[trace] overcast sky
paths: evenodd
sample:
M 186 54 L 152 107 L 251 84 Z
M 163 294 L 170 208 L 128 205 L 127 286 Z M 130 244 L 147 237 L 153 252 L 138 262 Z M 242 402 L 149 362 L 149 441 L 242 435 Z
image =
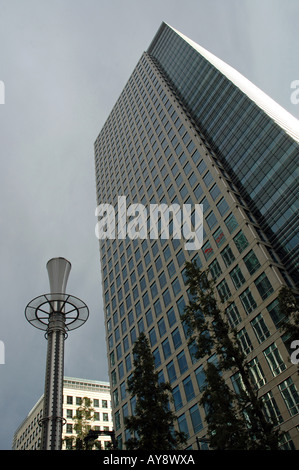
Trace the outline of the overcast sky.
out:
M 0 287 L 0 340 L 5 344 L 5 364 L 0 365 L 0 449 L 10 449 L 14 432 L 43 392 L 47 343 L 42 332 L 29 325 L 24 316 L 25 307 L 30 300 L 49 291 L 46 263 L 51 257 L 64 256 L 72 263 L 67 292 L 84 300 L 90 309 L 90 318 L 84 326 L 70 333 L 65 345 L 65 375 L 107 381 L 108 378 L 98 245 L 94 230 L 96 201 L 93 144 L 111 110 L 143 52 L 147 48 L 163 20 L 241 72 L 292 114 L 299 118 L 299 105 L 291 102 L 291 83 L 299 78 L 298 56 L 299 30 L 298 26 L 299 0 L 58 0 L 0 0 L 0 80 L 5 84 L 5 104 L 0 104 Z

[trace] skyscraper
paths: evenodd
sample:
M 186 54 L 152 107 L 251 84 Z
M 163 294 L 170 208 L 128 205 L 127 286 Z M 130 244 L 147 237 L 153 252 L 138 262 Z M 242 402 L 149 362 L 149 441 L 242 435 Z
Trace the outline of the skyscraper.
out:
M 206 435 L 205 412 L 198 404 L 202 388 L 204 361 L 196 361 L 180 318 L 189 299 L 184 277 L 184 261 L 196 259 L 202 269 L 209 269 L 216 283 L 216 293 L 224 303 L 225 314 L 232 327 L 237 327 L 240 346 L 248 356 L 253 379 L 265 406 L 266 412 L 284 432 L 284 448 L 299 448 L 298 430 L 298 378 L 296 365 L 292 364 L 279 327 L 280 319 L 277 298 L 279 290 L 283 285 L 294 286 L 298 278 L 298 217 L 295 212 L 296 196 L 296 174 L 299 152 L 299 126 L 296 120 L 240 74 L 167 24 L 163 22 L 147 51 L 143 54 L 111 112 L 95 143 L 96 180 L 98 205 L 108 204 L 115 209 L 105 221 L 115 223 L 115 231 L 110 231 L 111 239 L 100 240 L 100 249 L 107 342 L 114 425 L 119 446 L 123 447 L 128 436 L 124 427 L 124 418 L 134 410 L 134 398 L 127 395 L 126 382 L 133 369 L 132 347 L 137 337 L 143 330 L 149 339 L 160 379 L 171 382 L 178 428 L 186 432 L 190 448 L 197 448 L 196 437 L 202 438 Z M 124 229 L 123 217 L 130 221 L 126 208 L 134 203 L 147 208 L 155 203 L 167 207 L 203 204 L 203 246 L 199 249 L 186 250 L 185 239 L 152 237 L 145 229 L 133 240 Z M 229 379 L 231 387 L 237 387 L 237 377 L 232 373 Z

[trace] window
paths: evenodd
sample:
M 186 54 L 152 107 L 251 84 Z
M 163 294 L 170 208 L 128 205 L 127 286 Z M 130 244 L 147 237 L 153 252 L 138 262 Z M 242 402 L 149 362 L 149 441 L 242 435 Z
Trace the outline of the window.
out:
M 218 278 L 222 273 L 222 271 L 218 262 L 216 258 L 209 266 L 209 270 L 214 280 Z
M 157 286 L 155 281 L 150 287 L 151 293 L 151 295 L 153 299 L 158 295 L 158 291 Z
M 257 358 L 256 357 L 248 363 L 250 373 L 254 384 L 257 389 L 261 388 L 262 386 L 266 384 L 266 382 L 263 371 Z
M 183 250 L 180 250 L 177 255 L 176 257 L 177 259 L 178 265 L 181 266 L 185 263 L 185 256 L 183 252 Z
M 203 425 L 200 414 L 198 404 L 195 404 L 189 411 L 192 424 L 194 433 L 196 434 L 197 433 L 202 429 L 203 429 Z
M 140 283 L 139 284 L 141 292 L 146 288 L 146 283 L 144 275 L 140 280 Z M 133 293 L 134 301 L 138 295 L 138 289 L 136 293 L 134 292 L 135 288 L 135 286 L 133 290 Z
M 172 287 L 174 295 L 176 296 L 181 290 L 180 283 L 179 284 L 179 280 L 177 277 L 172 283 Z
M 225 279 L 223 279 L 216 287 L 222 302 L 226 301 L 231 295 L 230 289 L 229 288 Z
M 129 372 L 131 370 L 132 366 L 131 357 L 129 353 L 125 358 L 126 371 Z
M 214 201 L 218 198 L 217 197 L 221 194 L 221 192 L 219 188 L 216 183 L 215 183 L 213 187 L 209 190 L 211 196 Z
M 128 335 L 126 335 L 123 340 L 123 347 L 125 353 L 129 348 L 129 340 Z
M 274 290 L 272 286 L 265 273 L 263 273 L 255 280 L 255 284 L 257 289 L 263 300 L 267 298 Z
M 237 305 L 236 307 L 235 302 L 231 302 L 229 306 L 226 308 L 225 312 L 227 316 L 231 327 L 234 328 L 241 322 L 241 317 L 238 310 Z
M 125 381 L 121 383 L 120 388 L 120 393 L 122 401 L 124 398 L 125 400 L 126 394 L 126 383 Z
M 264 349 L 264 354 L 266 358 L 271 371 L 274 377 L 275 376 L 276 376 L 286 369 L 286 365 L 285 365 L 278 349 L 275 343 L 272 343 L 265 351 Z
M 203 209 L 203 213 L 204 213 L 208 210 L 210 206 L 209 202 L 205 196 L 200 202 L 201 205 L 202 203 Z
M 247 332 L 245 328 L 243 328 L 237 333 L 237 337 L 241 345 L 243 351 L 246 355 L 253 350 L 253 347 L 251 341 Z
M 203 178 L 203 180 L 206 186 L 209 187 L 211 184 L 213 180 L 213 178 L 210 172 L 208 171 Z
M 275 399 L 273 396 L 272 391 L 270 391 L 260 398 L 261 399 L 263 403 L 264 409 L 268 418 L 276 425 L 281 424 L 283 421 L 280 411 L 278 407 Z
M 233 233 L 233 232 L 238 226 L 237 220 L 233 214 L 230 214 L 224 221 L 227 228 L 229 232 L 229 233 Z
M 72 434 L 73 427 L 72 424 L 68 424 L 67 422 L 66 427 L 66 431 L 68 434 Z
M 151 346 L 154 346 L 152 345 L 156 344 L 157 340 L 156 333 L 154 328 L 152 328 L 149 332 L 149 338 Z
M 185 414 L 183 414 L 179 417 L 178 418 L 178 426 L 180 431 L 184 433 L 187 437 L 188 439 L 189 437 L 189 432 L 187 423 L 186 419 Z
M 116 348 L 116 352 L 117 360 L 119 360 L 121 358 L 122 354 L 121 343 L 119 343 Z M 132 331 L 134 330 L 135 336 L 131 331 L 131 335 L 132 345 L 133 343 L 136 339 L 135 326 Z M 133 342 L 133 338 L 134 336 L 134 340 Z
M 267 339 L 270 335 L 269 329 L 266 325 L 263 317 L 262 314 L 258 314 L 251 322 L 252 327 L 259 342 L 260 343 L 261 343 Z
M 165 261 L 166 261 L 170 258 L 171 254 L 171 252 L 169 246 L 167 245 L 165 249 L 164 247 L 163 253 Z
M 160 366 L 158 365 L 161 365 L 161 358 L 159 348 L 158 348 L 153 351 L 153 352 L 154 361 L 155 365 L 156 368 Z
M 230 266 L 235 259 L 235 257 L 229 245 L 227 245 L 221 253 L 221 255 L 226 266 L 226 267 Z
M 139 333 L 140 335 L 144 330 L 144 321 L 142 317 L 138 322 L 137 324 Z
M 210 243 L 211 242 L 206 242 L 202 248 L 202 250 L 204 254 L 206 260 L 208 260 L 213 254 L 213 249 Z
M 167 289 L 163 292 L 162 297 L 163 295 L 164 306 L 167 307 L 171 301 L 171 299 L 168 289 Z
M 171 278 L 175 273 L 176 272 L 174 263 L 172 260 L 167 266 L 169 277 Z
M 161 338 L 166 332 L 166 328 L 164 318 L 160 318 L 162 319 L 158 322 L 158 328 L 160 336 Z
M 190 343 L 188 343 L 188 348 L 190 356 L 192 363 L 192 364 L 196 363 L 198 359 L 197 358 L 197 346 L 195 341 L 194 340 Z
M 291 416 L 293 416 L 299 412 L 299 395 L 297 389 L 292 380 L 290 376 L 289 378 L 280 384 L 279 385 L 279 389 L 284 400 L 288 410 Z
M 162 272 L 159 276 L 159 283 L 161 288 L 163 288 L 165 286 L 166 282 L 166 277 L 164 272 Z
M 186 303 L 184 297 L 181 297 L 177 302 L 177 307 L 180 315 L 181 317 L 184 313 L 184 311 Z
M 196 188 L 194 190 L 194 194 L 196 198 L 196 200 L 200 200 L 199 199 L 203 193 L 203 191 L 199 183 Z
M 228 211 L 229 207 L 225 199 L 223 197 L 217 204 L 216 206 L 221 216 L 222 216 Z
M 171 334 L 174 347 L 176 350 L 182 343 L 181 336 L 178 328 L 176 328 Z
M 168 338 L 166 339 L 162 342 L 162 348 L 164 356 L 165 360 L 166 359 L 171 355 L 171 350 Z
M 251 275 L 259 269 L 260 265 L 259 261 L 252 249 L 243 259 L 246 266 L 250 275 Z
M 176 411 L 180 409 L 183 405 L 183 404 L 180 391 L 179 388 L 179 386 L 176 386 L 172 391 L 173 398 L 174 402 L 174 406 Z
M 187 402 L 191 400 L 195 395 L 193 386 L 190 375 L 182 381 L 183 385 Z
M 248 288 L 240 295 L 240 299 L 244 308 L 245 312 L 248 314 L 252 312 L 257 306 L 256 302 L 255 301 L 249 288 Z
M 238 265 L 230 272 L 230 274 L 231 278 L 236 289 L 237 289 L 243 285 L 245 281 L 245 279 Z
M 161 305 L 160 300 L 157 300 L 154 304 L 154 308 L 156 317 L 157 317 L 162 313 L 162 309 Z
M 120 411 L 117 411 L 115 414 L 115 428 L 117 431 L 120 427 Z
M 176 322 L 176 318 L 175 313 L 173 307 L 171 307 L 171 309 L 167 311 L 167 315 L 168 321 L 170 327 L 174 325 Z
M 200 174 L 201 174 L 205 171 L 206 167 L 206 165 L 204 161 L 202 159 L 197 166 L 197 168 Z M 198 151 L 197 151 L 193 154 L 192 158 L 193 158 Z
M 178 354 L 177 359 L 179 367 L 180 373 L 183 374 L 188 368 L 188 366 L 184 350 Z
M 198 386 L 200 392 L 202 392 L 205 385 L 206 375 L 204 371 L 203 365 L 201 365 L 197 370 L 196 368 L 195 374 Z
M 278 328 L 280 324 L 284 318 L 284 316 L 280 311 L 278 303 L 278 299 L 275 299 L 274 301 L 270 303 L 267 307 L 267 309 L 276 328 Z
M 240 254 L 249 244 L 249 243 L 246 237 L 243 233 L 241 229 L 238 234 L 234 237 L 234 241 L 239 252 Z
M 171 361 L 166 367 L 169 380 L 170 383 L 174 382 L 177 378 L 175 369 L 173 361 Z
M 226 238 L 221 227 L 220 227 L 213 233 L 213 237 L 215 242 L 217 246 L 218 247 L 219 247 L 225 242 Z
M 206 221 L 210 229 L 211 229 L 216 225 L 217 221 L 215 214 L 212 212 L 214 211 L 210 212 L 208 216 L 206 217 Z
M 67 396 L 67 404 L 73 404 L 73 397 L 71 396 Z
M 149 309 L 146 313 L 145 315 L 147 326 L 150 326 L 153 322 L 153 317 L 151 309 Z

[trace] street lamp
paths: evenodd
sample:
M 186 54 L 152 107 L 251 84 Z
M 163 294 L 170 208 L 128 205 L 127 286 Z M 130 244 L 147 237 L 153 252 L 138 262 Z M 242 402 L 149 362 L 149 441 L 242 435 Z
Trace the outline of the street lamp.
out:
M 48 340 L 45 381 L 43 415 L 41 421 L 42 431 L 41 450 L 60 450 L 62 442 L 63 410 L 63 388 L 64 366 L 64 341 L 67 337 L 67 332 L 83 325 L 88 318 L 89 314 L 88 308 L 83 301 L 75 297 L 65 293 L 68 278 L 71 268 L 71 263 L 63 257 L 50 259 L 47 264 L 47 268 L 50 285 L 50 293 L 39 296 L 29 302 L 25 310 L 25 314 L 26 318 L 31 325 L 46 332 L 44 337 Z

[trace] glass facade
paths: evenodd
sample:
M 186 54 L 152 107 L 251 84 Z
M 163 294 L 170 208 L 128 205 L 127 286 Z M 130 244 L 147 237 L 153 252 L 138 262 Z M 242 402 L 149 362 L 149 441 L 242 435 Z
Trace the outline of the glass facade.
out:
M 124 449 L 127 436 L 124 425 L 124 415 L 133 414 L 135 399 L 126 392 L 126 382 L 133 369 L 132 346 L 142 331 L 149 339 L 160 379 L 171 383 L 178 428 L 185 430 L 189 437 L 188 445 L 196 449 L 196 436 L 202 437 L 206 435 L 205 412 L 198 404 L 204 380 L 204 366 L 207 360 L 217 360 L 215 356 L 199 362 L 194 355 L 194 347 L 188 343 L 188 334 L 180 318 L 189 299 L 184 273 L 184 262 L 195 259 L 203 269 L 209 268 L 216 284 L 216 292 L 223 304 L 223 309 L 231 325 L 237 328 L 240 345 L 252 361 L 252 372 L 260 394 L 265 394 L 265 402 L 270 408 L 270 391 L 273 391 L 279 415 L 283 421 L 289 422 L 287 442 L 294 441 L 295 426 L 289 420 L 289 408 L 294 413 L 295 408 L 286 404 L 287 389 L 294 395 L 298 381 L 296 373 L 288 363 L 288 353 L 280 339 L 278 316 L 276 305 L 278 291 L 285 283 L 286 269 L 277 256 L 273 259 L 276 246 L 265 235 L 266 227 L 262 226 L 253 206 L 236 180 L 235 175 L 210 139 L 221 131 L 223 144 L 230 140 L 231 129 L 227 129 L 217 112 L 209 123 L 206 114 L 214 112 L 209 103 L 209 93 L 221 93 L 232 105 L 234 93 L 240 93 L 232 89 L 228 94 L 228 85 L 219 72 L 208 63 L 168 26 L 163 25 L 148 51 L 143 54 L 111 112 L 95 142 L 95 166 L 98 204 L 111 204 L 115 210 L 115 219 L 118 223 L 124 208 L 119 205 L 119 196 L 126 196 L 126 207 L 139 203 L 148 209 L 146 230 L 133 240 L 116 227 L 115 237 L 100 240 L 100 252 L 105 320 L 114 423 L 118 445 Z M 163 203 L 167 205 L 203 204 L 203 246 L 196 250 L 186 250 L 183 239 L 174 238 L 174 220 L 170 221 L 170 235 L 168 239 L 150 237 L 148 213 L 150 205 Z M 257 126 L 256 105 L 244 99 L 247 128 Z M 196 122 L 186 107 L 187 102 L 201 112 L 203 123 Z M 206 96 L 201 98 L 197 95 L 198 80 L 206 87 Z M 288 377 L 292 379 L 292 387 L 278 389 L 278 384 L 287 383 Z M 131 220 L 127 213 L 127 229 Z M 210 88 L 211 79 L 215 87 Z
M 229 173 L 232 180 L 256 217 L 271 243 L 280 255 L 282 262 L 286 264 L 294 279 L 298 282 L 298 268 L 299 264 L 298 251 L 299 236 L 298 197 L 298 178 L 299 144 L 269 117 L 267 113 L 263 110 L 193 47 L 179 34 L 171 28 L 164 24 L 153 41 L 148 51 L 161 69 L 185 108 L 187 109 L 202 134 Z

